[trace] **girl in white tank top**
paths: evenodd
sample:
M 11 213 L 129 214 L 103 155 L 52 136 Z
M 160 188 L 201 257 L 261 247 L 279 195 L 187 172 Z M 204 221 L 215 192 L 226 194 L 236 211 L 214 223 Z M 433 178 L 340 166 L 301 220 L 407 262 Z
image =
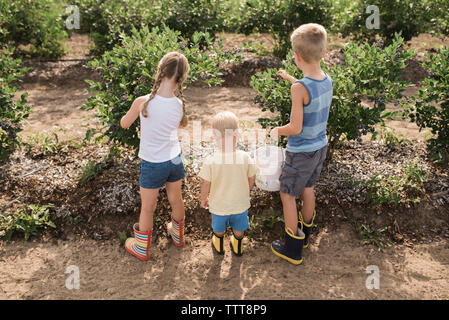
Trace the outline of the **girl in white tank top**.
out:
M 184 206 L 181 189 L 185 171 L 180 154 L 181 150 L 177 132 L 179 127 L 187 125 L 187 119 L 185 115 L 185 104 L 182 89 L 183 84 L 187 77 L 189 66 L 185 56 L 177 52 L 170 52 L 163 57 L 159 63 L 155 81 L 151 94 L 137 98 L 126 115 L 121 120 L 121 126 L 126 129 L 130 127 L 135 120 L 140 116 L 140 142 L 139 157 L 141 158 L 140 191 L 142 203 L 139 222 L 134 225 L 134 237 L 127 239 L 124 249 L 141 260 L 147 260 L 149 256 L 149 250 L 153 226 L 153 216 L 157 203 L 159 189 L 165 184 L 168 198 L 172 209 L 171 222 L 167 227 L 175 245 L 181 248 L 184 244 Z
M 140 112 L 140 122 L 141 126 L 140 133 L 140 142 L 139 157 L 145 161 L 158 163 L 167 161 L 172 159 L 179 155 L 181 151 L 178 135 L 178 130 L 183 114 L 183 102 L 178 98 L 174 96 L 169 98 L 156 94 L 151 100 L 151 95 L 146 96 L 149 102 L 146 107 L 147 117 L 143 116 Z

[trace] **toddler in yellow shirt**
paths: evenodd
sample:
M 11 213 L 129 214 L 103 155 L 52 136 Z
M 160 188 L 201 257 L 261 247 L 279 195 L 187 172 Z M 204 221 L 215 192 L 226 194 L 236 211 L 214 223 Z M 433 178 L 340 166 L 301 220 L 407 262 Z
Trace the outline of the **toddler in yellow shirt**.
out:
M 212 218 L 212 227 L 214 234 L 212 238 L 213 248 L 220 254 L 224 254 L 224 234 L 229 225 L 233 232 L 230 241 L 230 246 L 233 253 L 238 256 L 242 256 L 242 242 L 245 230 L 249 229 L 248 210 L 250 206 L 250 191 L 254 185 L 256 176 L 256 168 L 253 160 L 248 153 L 241 150 L 235 150 L 239 136 L 238 129 L 238 118 L 233 112 L 221 112 L 214 117 L 212 124 L 214 135 L 218 148 L 213 155 L 205 160 L 199 174 L 201 181 L 201 207 L 209 208 Z

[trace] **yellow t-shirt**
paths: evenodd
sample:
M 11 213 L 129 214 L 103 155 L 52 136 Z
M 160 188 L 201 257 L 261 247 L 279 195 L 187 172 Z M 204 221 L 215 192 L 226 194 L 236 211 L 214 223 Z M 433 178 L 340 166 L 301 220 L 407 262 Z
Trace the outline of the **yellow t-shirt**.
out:
M 250 194 L 248 178 L 255 176 L 256 172 L 254 161 L 249 154 L 238 149 L 237 151 L 228 153 L 216 152 L 204 161 L 203 166 L 199 174 L 202 179 L 211 182 L 209 197 L 209 209 L 211 213 L 218 215 L 223 215 L 240 214 L 247 210 L 250 206 Z

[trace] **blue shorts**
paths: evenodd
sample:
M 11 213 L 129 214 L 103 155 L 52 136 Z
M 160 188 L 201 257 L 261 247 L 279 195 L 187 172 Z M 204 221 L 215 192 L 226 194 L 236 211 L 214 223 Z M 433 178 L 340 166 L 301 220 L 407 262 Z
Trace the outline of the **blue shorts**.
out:
M 246 211 L 240 214 L 233 214 L 224 216 L 218 215 L 211 213 L 212 219 L 212 228 L 214 232 L 220 233 L 225 231 L 229 225 L 233 230 L 238 231 L 244 231 L 249 228 L 248 209 Z
M 175 182 L 180 180 L 184 178 L 186 174 L 186 171 L 183 164 L 181 154 L 175 158 L 171 160 L 164 162 L 159 163 L 149 162 L 142 159 L 140 167 L 140 178 L 139 183 L 142 188 L 151 189 L 161 188 L 167 182 Z

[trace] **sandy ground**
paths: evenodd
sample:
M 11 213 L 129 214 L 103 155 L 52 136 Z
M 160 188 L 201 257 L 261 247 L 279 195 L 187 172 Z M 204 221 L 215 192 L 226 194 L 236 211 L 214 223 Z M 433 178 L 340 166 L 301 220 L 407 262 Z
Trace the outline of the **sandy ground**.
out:
M 350 226 L 344 225 L 331 233 L 324 229 L 315 236 L 309 249 L 305 251 L 303 265 L 295 266 L 273 255 L 267 245 L 246 243 L 244 257 L 235 257 L 228 250 L 224 257 L 215 254 L 207 240 L 190 242 L 182 249 L 175 248 L 171 243 L 163 242 L 151 250 L 152 258 L 148 261 L 142 262 L 127 254 L 117 241 L 104 242 L 91 240 L 49 243 L 31 242 L 0 243 L 0 299 L 256 299 L 447 299 L 449 295 L 449 244 L 445 242 L 416 245 L 412 247 L 398 246 L 388 249 L 383 253 L 371 246 L 362 246 Z M 79 267 L 80 289 L 72 290 L 66 289 L 66 268 L 72 265 Z M 367 277 L 366 268 L 371 265 L 379 266 L 380 289 L 367 289 L 366 284 Z
M 94 111 L 86 111 L 80 109 L 91 94 L 87 92 L 88 85 L 81 80 L 77 81 L 69 77 L 60 76 L 55 82 L 50 79 L 42 79 L 42 74 L 32 78 L 26 79 L 18 95 L 27 92 L 29 102 L 34 112 L 28 119 L 28 124 L 24 127 L 23 135 L 31 135 L 37 132 L 55 132 L 62 137 L 83 137 L 88 126 L 95 126 L 95 116 Z M 204 129 L 210 128 L 212 117 L 220 111 L 232 111 L 240 118 L 242 127 L 253 127 L 258 118 L 270 112 L 263 113 L 252 103 L 256 93 L 252 88 L 244 87 L 219 87 L 205 88 L 193 87 L 185 91 L 190 124 L 187 129 L 192 129 L 194 121 L 200 121 Z M 79 63 L 65 63 L 66 66 L 54 65 L 55 68 L 79 69 L 77 78 L 82 77 L 94 79 L 95 75 L 88 70 L 84 70 Z M 38 66 L 42 69 L 51 67 L 49 66 Z M 52 76 L 51 72 L 48 77 Z
M 82 79 L 95 79 L 95 74 L 81 66 L 79 62 L 73 63 L 57 63 L 52 66 L 39 66 L 36 76 L 26 79 L 17 95 L 28 92 L 28 100 L 34 111 L 30 116 L 23 132 L 23 136 L 32 135 L 37 132 L 56 132 L 61 139 L 68 138 L 83 138 L 88 127 L 97 126 L 94 111 L 81 110 L 80 107 L 85 104 L 88 98 L 92 94 L 87 92 L 88 86 Z M 241 121 L 240 125 L 243 130 L 255 127 L 260 127 L 256 122 L 258 118 L 267 116 L 270 112 L 262 113 L 258 107 L 254 105 L 253 100 L 257 93 L 251 87 L 217 87 L 207 88 L 193 87 L 186 90 L 185 94 L 189 116 L 189 125 L 186 129 L 191 130 L 195 121 L 200 121 L 204 131 L 211 127 L 211 120 L 216 113 L 223 111 L 233 111 Z M 412 140 L 424 140 L 426 130 L 420 132 L 416 124 L 398 119 L 387 121 L 387 126 L 393 128 L 396 132 Z M 62 75 L 50 71 L 52 67 L 57 68 L 63 68 L 67 71 Z M 406 94 L 416 94 L 416 88 L 411 88 L 406 90 Z M 393 104 L 388 104 L 388 109 L 392 111 L 398 110 Z M 47 68 L 48 73 L 44 79 L 42 75 Z M 73 76 L 70 70 L 76 70 L 77 75 Z M 364 139 L 370 139 L 366 135 Z

